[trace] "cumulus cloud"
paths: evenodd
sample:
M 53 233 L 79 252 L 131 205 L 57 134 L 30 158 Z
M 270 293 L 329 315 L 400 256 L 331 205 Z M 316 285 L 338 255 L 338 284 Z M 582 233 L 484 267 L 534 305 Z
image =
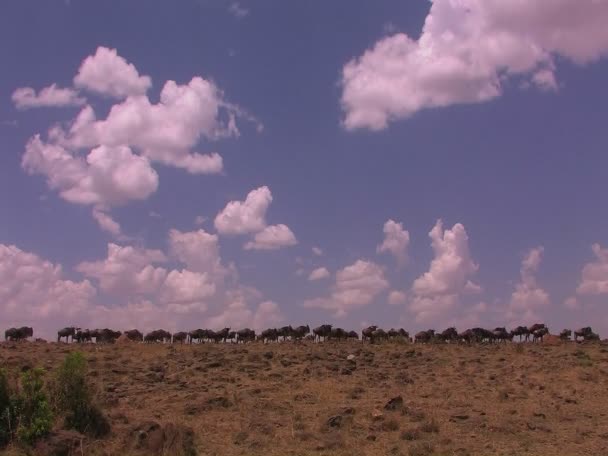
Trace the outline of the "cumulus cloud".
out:
M 227 235 L 236 235 L 259 232 L 266 228 L 265 214 L 272 200 L 272 195 L 268 186 L 263 186 L 250 192 L 244 201 L 231 201 L 226 206 L 216 217 L 214 223 L 215 227 L 220 234 Z
M 224 279 L 230 270 L 222 264 L 219 248 L 219 240 L 217 235 L 210 234 L 201 229 L 190 232 L 182 232 L 172 228 L 169 232 L 169 251 L 172 257 L 185 264 L 190 270 L 198 272 L 206 273 L 216 281 L 220 281 Z
M 24 251 L 13 245 L 0 244 L 0 310 L 6 323 L 13 322 L 16 326 L 55 317 L 69 318 L 83 311 L 96 294 L 96 290 L 88 280 L 77 282 L 64 279 L 62 267 L 45 260 L 34 254 Z
M 328 269 L 325 267 L 320 267 L 315 269 L 314 269 L 310 274 L 308 278 L 309 281 L 314 281 L 319 280 L 330 277 L 330 273 Z
M 234 16 L 239 19 L 241 19 L 245 17 L 249 14 L 249 10 L 241 5 L 241 4 L 237 2 L 233 2 L 228 9 L 230 13 Z
M 152 294 L 157 292 L 165 281 L 167 274 L 167 269 L 153 266 L 157 264 L 164 263 L 168 260 L 162 251 L 139 248 L 131 246 L 121 246 L 110 242 L 107 247 L 107 255 L 105 259 L 91 262 L 81 262 L 76 269 L 90 278 L 96 279 L 99 283 L 100 288 L 105 292 L 124 296 L 131 296 L 139 294 Z
M 384 239 L 382 244 L 377 247 L 377 253 L 391 253 L 397 260 L 399 264 L 403 264 L 406 260 L 407 256 L 407 250 L 410 240 L 410 236 L 408 231 L 403 229 L 403 225 L 394 221 L 389 219 L 384 226 Z
M 93 210 L 93 216 L 99 225 L 102 230 L 108 232 L 114 237 L 118 239 L 125 239 L 120 224 L 113 219 L 110 215 L 105 212 L 99 207 L 95 207 Z
M 152 83 L 150 76 L 140 76 L 134 65 L 126 61 L 123 57 L 119 56 L 116 49 L 111 49 L 104 47 L 98 47 L 95 54 L 88 57 L 83 61 L 77 74 L 74 79 L 75 86 L 96 93 L 116 98 L 123 98 L 132 95 L 142 95 L 151 87 Z
M 69 88 L 59 88 L 55 83 L 48 87 L 42 88 L 37 95 L 33 88 L 27 87 L 17 88 L 12 95 L 12 100 L 18 110 L 22 110 L 45 107 L 56 107 L 79 106 L 84 104 L 86 100 L 78 95 L 78 92 Z
M 323 254 L 323 250 L 321 248 L 317 247 L 312 247 L 312 251 L 314 255 L 318 256 L 322 256 Z
M 297 239 L 291 230 L 285 224 L 279 224 L 277 225 L 268 226 L 261 231 L 255 234 L 253 241 L 248 242 L 243 246 L 247 250 L 276 250 L 285 247 L 293 246 L 297 244 Z
M 388 298 L 388 302 L 389 304 L 394 306 L 398 305 L 402 305 L 406 303 L 406 293 L 396 290 L 394 290 L 389 293 Z
M 608 294 L 608 248 L 602 248 L 601 245 L 596 243 L 592 247 L 592 251 L 596 258 L 593 262 L 590 262 L 583 267 L 581 280 L 576 292 L 581 295 L 595 295 Z
M 344 317 L 351 311 L 368 305 L 382 292 L 388 288 L 388 281 L 386 280 L 383 268 L 375 263 L 363 260 L 357 260 L 356 262 L 336 272 L 336 279 L 329 296 L 325 297 L 307 300 L 304 303 L 304 307 L 311 308 L 320 308 L 332 311 L 335 317 Z
M 114 49 L 99 47 L 95 53 L 84 60 L 74 80 L 75 86 L 88 91 L 118 99 L 110 108 L 106 118 L 98 118 L 92 105 L 86 104 L 72 121 L 54 124 L 43 141 L 39 133 L 28 141 L 21 165 L 28 173 L 44 175 L 50 188 L 58 191 L 61 197 L 72 203 L 94 205 L 104 209 L 93 213 L 101 228 L 118 236 L 119 228 L 108 212 L 111 207 L 147 198 L 158 189 L 158 175 L 150 164 L 157 163 L 182 169 L 192 174 L 217 174 L 223 171 L 223 159 L 217 152 L 203 153 L 197 150 L 202 140 L 212 141 L 240 134 L 236 122 L 237 118 L 253 122 L 260 128 L 259 122 L 242 108 L 226 101 L 222 92 L 212 81 L 196 76 L 184 85 L 169 80 L 162 86 L 158 102 L 153 103 L 146 94 L 152 83 L 148 76 L 142 75 Z M 72 89 L 62 89 L 53 84 L 36 94 L 31 88 L 18 88 L 12 96 L 21 108 L 48 105 L 80 105 L 86 102 Z
M 444 230 L 442 221 L 439 219 L 429 234 L 434 255 L 429 270 L 415 280 L 412 287 L 413 295 L 408 309 L 415 314 L 417 321 L 426 321 L 443 314 L 456 307 L 462 294 L 478 287 L 469 278 L 477 272 L 478 266 L 473 260 L 470 253 L 467 233 L 463 225 L 458 223 L 451 228 Z
M 561 0 L 540 2 L 492 0 L 432 0 L 432 6 L 425 20 L 421 36 L 415 40 L 401 32 L 381 39 L 361 56 L 352 60 L 345 65 L 342 72 L 342 106 L 345 114 L 344 125 L 346 129 L 368 128 L 374 130 L 385 129 L 391 120 L 406 118 L 425 108 L 443 107 L 455 104 L 484 102 L 500 96 L 509 80 L 518 79 L 545 89 L 556 89 L 555 66 L 556 57 L 562 57 L 580 65 L 604 57 L 608 51 L 608 30 L 605 26 L 608 16 L 608 3 L 595 0 Z
M 519 324 L 526 324 L 535 323 L 540 317 L 539 312 L 550 305 L 549 295 L 537 282 L 536 275 L 539 269 L 544 251 L 544 247 L 540 246 L 535 248 L 530 249 L 523 259 L 520 270 L 521 281 L 516 284 L 510 300 L 508 312 L 508 318 Z
M 61 146 L 44 142 L 36 135 L 26 144 L 26 151 L 22 158 L 22 166 L 28 173 L 45 175 L 49 188 L 58 191 L 60 196 L 71 203 L 110 206 L 121 205 L 134 200 L 144 200 L 158 188 L 158 175 L 146 158 L 133 154 L 128 146 L 118 146 L 114 147 L 100 146 L 90 151 L 86 157 L 72 153 Z

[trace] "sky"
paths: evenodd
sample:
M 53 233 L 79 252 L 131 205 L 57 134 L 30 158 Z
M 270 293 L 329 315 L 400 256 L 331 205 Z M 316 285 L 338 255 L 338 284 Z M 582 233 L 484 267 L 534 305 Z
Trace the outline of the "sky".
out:
M 330 324 L 356 330 L 370 324 L 407 330 L 508 326 L 546 322 L 552 331 L 590 325 L 601 334 L 608 332 L 608 215 L 605 202 L 608 185 L 608 92 L 603 89 L 608 76 L 608 2 L 593 0 L 520 1 L 488 0 L 341 0 L 319 2 L 196 0 L 66 1 L 6 0 L 0 6 L 0 308 L 1 326 L 34 326 L 35 336 L 50 337 L 63 326 L 183 330 Z

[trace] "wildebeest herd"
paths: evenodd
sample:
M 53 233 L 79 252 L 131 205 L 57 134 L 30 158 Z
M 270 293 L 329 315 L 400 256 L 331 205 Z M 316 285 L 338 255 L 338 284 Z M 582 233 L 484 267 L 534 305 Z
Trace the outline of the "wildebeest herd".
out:
M 173 333 L 160 329 L 144 334 L 136 329 L 123 332 L 106 328 L 93 330 L 69 327 L 58 330 L 57 341 L 85 343 L 113 343 L 123 335 L 125 339 L 147 343 L 217 343 L 222 342 L 243 343 L 260 341 L 264 343 L 305 340 L 315 342 L 334 340 L 338 341 L 357 340 L 373 343 L 393 339 L 399 339 L 410 342 L 421 343 L 441 342 L 452 343 L 482 343 L 509 342 L 513 340 L 539 342 L 550 332 L 546 324 L 538 323 L 529 327 L 519 326 L 509 332 L 504 326 L 491 330 L 480 328 L 471 328 L 459 333 L 454 326 L 439 333 L 432 329 L 416 333 L 412 338 L 405 329 L 391 329 L 386 331 L 376 326 L 370 326 L 362 330 L 361 336 L 355 331 L 350 331 L 328 324 L 322 325 L 311 330 L 309 325 L 294 327 L 290 325 L 279 328 L 270 328 L 262 331 L 258 334 L 252 329 L 247 328 L 236 331 L 227 328 L 217 331 L 206 329 L 198 329 L 188 332 L 179 332 Z M 571 340 L 573 335 L 576 342 L 580 339 L 587 341 L 599 340 L 599 335 L 594 332 L 591 327 L 585 327 L 575 331 L 566 328 L 559 334 L 559 338 L 564 341 Z M 19 341 L 33 337 L 33 328 L 28 327 L 6 329 L 5 334 L 5 341 Z

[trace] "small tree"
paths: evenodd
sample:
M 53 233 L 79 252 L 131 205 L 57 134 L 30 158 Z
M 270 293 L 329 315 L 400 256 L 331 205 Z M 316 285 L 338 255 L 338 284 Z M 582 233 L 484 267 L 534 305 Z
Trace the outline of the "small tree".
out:
M 87 364 L 83 355 L 78 352 L 71 352 L 67 356 L 57 372 L 55 390 L 55 398 L 57 410 L 65 415 L 65 428 L 72 429 L 97 437 L 107 434 L 110 429 L 109 423 L 97 406 L 93 403 L 92 392 L 86 381 Z
M 49 433 L 53 423 L 53 415 L 46 395 L 43 389 L 43 376 L 44 372 L 41 368 L 36 368 L 23 373 L 21 379 L 21 390 L 15 401 L 15 410 L 17 418 L 17 437 L 22 442 L 30 444 Z

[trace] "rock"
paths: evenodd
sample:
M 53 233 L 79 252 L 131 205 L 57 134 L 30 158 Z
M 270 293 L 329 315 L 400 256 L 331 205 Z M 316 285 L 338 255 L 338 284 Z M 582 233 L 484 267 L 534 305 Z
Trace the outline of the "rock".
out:
M 393 398 L 388 401 L 384 408 L 387 410 L 396 411 L 394 410 L 399 410 L 403 408 L 403 401 L 404 403 L 402 396 L 401 397 L 400 395 Z
M 383 418 L 383 414 L 380 410 L 376 409 L 375 408 L 372 412 L 372 417 L 374 420 L 378 420 Z
M 366 437 L 366 440 L 371 441 L 376 441 L 377 437 L 375 435 L 371 434 Z
M 69 456 L 73 454 L 80 454 L 82 442 L 87 438 L 83 435 L 75 431 L 65 431 L 62 430 L 52 433 L 43 440 L 38 441 L 35 447 L 35 454 L 42 456 Z
M 352 354 L 351 354 L 347 356 L 347 360 L 350 361 L 354 361 L 356 358 L 356 356 Z
M 272 359 L 273 357 L 274 356 L 272 351 L 268 351 L 263 354 L 263 357 L 266 359 Z
M 162 426 L 158 423 L 153 421 L 148 421 L 132 428 L 130 435 L 132 439 L 128 446 L 130 450 L 129 454 L 133 454 L 132 451 L 136 450 L 136 454 L 155 455 L 196 456 L 196 449 L 194 445 L 194 431 L 189 427 L 172 423 Z
M 469 415 L 465 414 L 455 414 L 450 416 L 450 421 L 454 421 L 458 420 L 460 421 L 469 419 Z
M 327 425 L 331 428 L 340 428 L 342 424 L 343 417 L 340 415 L 336 415 L 331 417 L 327 420 Z

